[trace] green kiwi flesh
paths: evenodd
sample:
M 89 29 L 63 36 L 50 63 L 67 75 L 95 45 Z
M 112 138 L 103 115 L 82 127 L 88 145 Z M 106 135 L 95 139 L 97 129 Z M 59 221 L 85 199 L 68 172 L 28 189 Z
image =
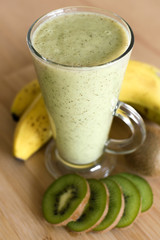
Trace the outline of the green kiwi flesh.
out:
M 151 188 L 148 182 L 143 178 L 139 176 L 134 174 L 128 173 L 124 172 L 126 173 L 121 173 L 120 175 L 127 178 L 128 179 L 134 183 L 139 191 L 142 199 L 142 205 L 141 212 L 144 212 L 151 208 L 151 207 L 153 203 L 153 193 Z
M 125 202 L 125 206 L 123 215 L 120 220 L 116 226 L 116 227 L 121 228 L 130 226 L 136 219 L 139 215 L 139 213 L 141 210 L 141 197 L 139 192 L 137 188 L 131 181 L 124 177 L 119 175 L 116 175 L 108 177 L 119 184 L 122 190 L 124 196 Z
M 108 202 L 109 198 L 108 195 L 108 191 L 105 185 L 101 182 L 95 179 L 88 179 L 88 182 L 90 187 L 90 191 L 91 193 L 90 198 L 84 210 L 84 211 L 78 220 L 76 221 L 69 222 L 67 226 L 70 230 L 78 232 L 87 232 L 92 230 L 95 226 L 101 222 L 107 213 L 108 209 Z
M 75 174 L 67 174 L 57 179 L 49 186 L 44 195 L 42 205 L 43 214 L 46 220 L 51 223 L 53 224 L 60 225 L 65 225 L 70 221 L 78 219 L 80 215 L 81 215 L 87 202 L 88 202 L 90 195 L 90 191 L 89 186 L 87 180 L 80 176 Z
M 107 215 L 105 217 L 101 223 L 92 230 L 98 232 L 100 231 L 103 232 L 109 231 L 117 225 L 123 214 L 124 208 L 124 199 L 123 194 L 119 185 L 114 181 L 108 178 L 105 178 L 100 180 L 104 183 L 105 183 L 109 191 L 109 207 Z

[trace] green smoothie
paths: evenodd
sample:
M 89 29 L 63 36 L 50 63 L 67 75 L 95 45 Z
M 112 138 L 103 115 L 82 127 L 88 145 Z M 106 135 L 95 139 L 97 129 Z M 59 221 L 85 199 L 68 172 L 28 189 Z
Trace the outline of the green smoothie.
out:
M 33 57 L 38 77 L 49 115 L 53 126 L 53 121 L 56 128 L 56 145 L 59 153 L 62 158 L 70 163 L 83 165 L 91 163 L 98 159 L 103 153 L 104 145 L 107 140 L 113 117 L 113 112 L 117 103 L 121 85 L 129 58 L 130 53 L 121 58 L 115 62 L 111 62 L 122 55 L 128 47 L 129 43 L 129 38 L 127 32 L 121 24 L 110 18 L 103 15 L 84 12 L 85 13 L 70 13 L 59 16 L 53 17 L 39 25 L 32 37 L 32 44 L 35 49 L 44 59 L 34 56 Z

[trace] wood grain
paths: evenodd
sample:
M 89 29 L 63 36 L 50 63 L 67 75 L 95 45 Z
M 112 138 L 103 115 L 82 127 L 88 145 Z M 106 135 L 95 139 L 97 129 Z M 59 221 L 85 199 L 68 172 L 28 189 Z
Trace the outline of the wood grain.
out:
M 0 130 L 0 225 L 0 240 L 51 240 L 55 239 L 60 240 L 72 239 L 95 240 L 123 240 L 148 240 L 152 239 L 156 240 L 160 240 L 160 209 L 159 205 L 160 201 L 160 177 L 155 178 L 151 177 L 146 177 L 153 189 L 154 195 L 154 203 L 152 209 L 148 212 L 141 215 L 133 226 L 125 230 L 116 229 L 104 234 L 95 234 L 91 233 L 76 235 L 70 233 L 63 228 L 54 227 L 46 222 L 42 216 L 41 203 L 44 191 L 53 180 L 47 171 L 44 165 L 44 156 L 45 146 L 25 163 L 15 160 L 12 156 L 12 143 L 15 124 L 12 119 L 10 113 L 10 107 L 15 95 L 20 88 L 35 77 L 35 72 L 32 63 L 31 57 L 26 44 L 26 36 L 28 28 L 34 20 L 43 14 L 57 8 L 76 5 L 85 5 L 98 7 L 110 10 L 117 13 L 127 20 L 132 27 L 135 34 L 135 46 L 133 51 L 132 58 L 146 62 L 154 65 L 160 67 L 159 57 L 160 53 L 160 22 L 158 19 L 160 8 L 160 1 L 154 0 L 120 0 L 98 0 L 82 0 L 76 1 L 70 0 L 66 1 L 62 0 L 57 1 L 29 0 L 8 0 L 6 1 L 1 1 L 0 14 L 0 49 L 1 55 L 0 74 L 0 115 L 1 119 Z M 117 171 L 120 171 L 126 167 L 122 158 L 118 159 Z

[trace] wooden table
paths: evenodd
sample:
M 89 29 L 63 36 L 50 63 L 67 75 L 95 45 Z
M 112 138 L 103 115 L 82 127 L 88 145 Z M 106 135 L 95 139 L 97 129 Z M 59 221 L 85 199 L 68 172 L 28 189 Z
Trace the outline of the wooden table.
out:
M 44 165 L 44 153 L 45 147 L 32 157 L 25 163 L 17 161 L 12 157 L 12 143 L 15 124 L 12 120 L 10 112 L 10 107 L 13 99 L 18 90 L 26 83 L 30 81 L 35 75 L 30 54 L 26 44 L 26 37 L 27 31 L 33 21 L 43 14 L 57 8 L 76 5 L 85 5 L 98 7 L 110 10 L 115 12 L 122 16 L 132 27 L 135 34 L 135 44 L 132 56 L 133 59 L 147 62 L 160 68 L 159 55 L 160 57 L 160 23 L 159 19 L 160 5 L 160 1 L 156 0 L 111 0 L 94 0 L 90 1 L 80 0 L 75 1 L 71 0 L 66 1 L 62 0 L 55 1 L 47 0 L 26 0 L 2 0 L 0 6 L 0 51 L 1 55 L 0 74 L 0 114 L 1 118 L 0 125 L 0 220 L 0 240 L 61 240 L 66 239 L 101 240 L 105 239 L 112 240 L 147 240 L 151 239 L 160 240 L 160 178 L 146 177 L 153 189 L 154 195 L 154 204 L 152 208 L 148 213 L 141 215 L 134 225 L 130 229 L 122 230 L 115 229 L 105 234 L 97 234 L 89 233 L 76 236 L 69 233 L 63 228 L 54 227 L 46 222 L 42 215 L 41 206 L 42 196 L 46 188 L 54 180 L 48 173 Z

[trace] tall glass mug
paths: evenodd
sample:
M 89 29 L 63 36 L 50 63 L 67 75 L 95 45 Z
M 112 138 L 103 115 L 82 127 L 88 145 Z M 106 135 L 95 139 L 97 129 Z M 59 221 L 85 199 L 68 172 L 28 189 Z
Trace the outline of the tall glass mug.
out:
M 135 151 L 143 142 L 145 138 L 145 128 L 143 120 L 137 112 L 130 106 L 118 100 L 120 90 L 122 82 L 130 56 L 134 42 L 134 37 L 130 26 L 120 17 L 113 13 L 90 7 L 67 7 L 67 8 L 55 10 L 43 16 L 33 23 L 28 32 L 27 39 L 28 45 L 33 58 L 34 63 L 40 86 L 55 138 L 49 145 L 46 151 L 46 165 L 49 171 L 55 177 L 71 172 L 75 172 L 88 177 L 102 177 L 106 176 L 110 173 L 114 166 L 113 154 L 126 154 Z M 120 140 L 108 139 L 112 121 L 115 115 L 128 125 L 132 134 L 129 138 Z M 126 38 L 125 47 L 121 43 L 122 39 L 118 40 L 116 31 L 123 32 Z M 110 38 L 109 45 L 116 41 L 106 54 L 106 47 L 102 45 L 104 39 Z M 103 29 L 106 19 L 109 20 L 109 28 Z M 112 32 L 112 24 L 120 29 Z M 54 36 L 56 40 L 48 39 L 50 35 Z M 109 54 L 112 56 L 109 60 L 104 60 Z M 115 51 L 119 51 L 119 55 L 114 54 Z M 69 59 L 66 59 L 67 54 L 70 54 Z M 91 17 L 91 24 L 87 18 Z M 100 25 L 91 25 L 93 22 Z M 51 22 L 53 22 L 53 28 L 51 28 Z M 99 31 L 102 27 L 101 33 L 95 31 Z M 84 63 L 85 59 L 89 60 Z

